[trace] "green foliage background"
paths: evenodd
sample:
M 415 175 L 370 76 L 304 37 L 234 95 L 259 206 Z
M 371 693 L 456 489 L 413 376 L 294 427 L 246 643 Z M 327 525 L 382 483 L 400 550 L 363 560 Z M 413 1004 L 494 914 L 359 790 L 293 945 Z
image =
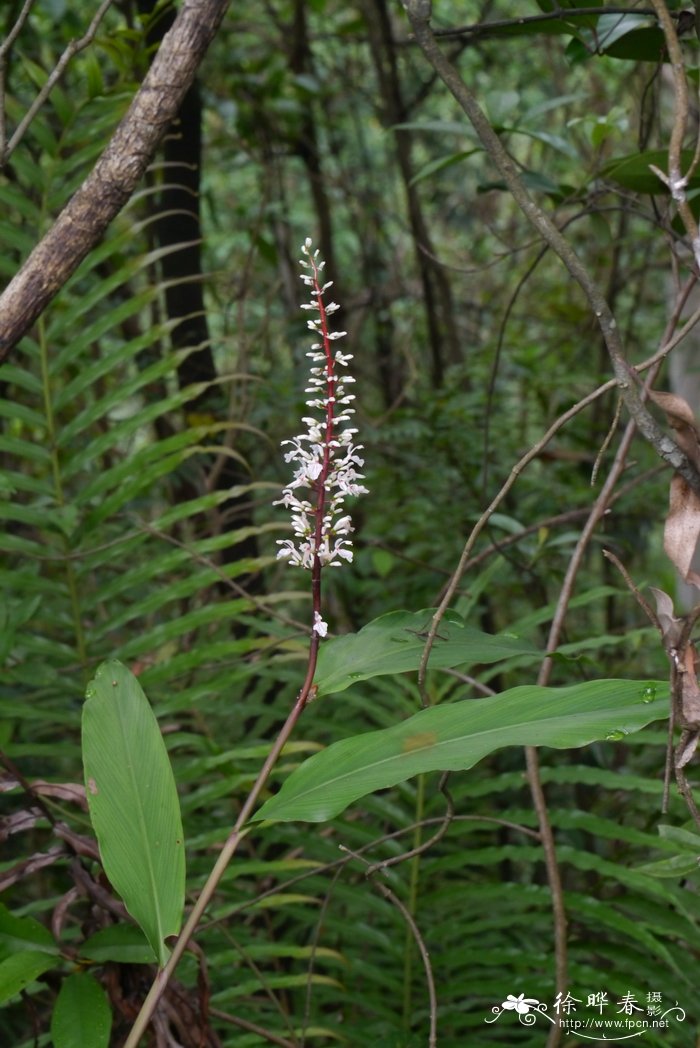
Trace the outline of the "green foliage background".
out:
M 355 564 L 328 581 L 328 618 L 335 632 L 355 631 L 386 611 L 434 606 L 471 528 L 516 461 L 562 412 L 611 375 L 595 325 L 559 264 L 541 250 L 451 101 L 411 46 L 399 4 L 277 1 L 233 7 L 201 72 L 204 143 L 201 192 L 203 269 L 209 342 L 217 377 L 183 384 L 181 376 L 203 346 L 178 344 L 166 296 L 165 253 L 154 232 L 161 191 L 177 174 L 157 159 L 143 187 L 0 372 L 1 748 L 7 756 L 0 882 L 9 911 L 52 927 L 61 959 L 4 1004 L 0 1026 L 7 1045 L 49 1044 L 51 1008 L 68 976 L 86 967 L 111 997 L 113 1045 L 120 1045 L 149 979 L 137 942 L 85 957 L 84 944 L 116 919 L 75 880 L 74 853 L 66 846 L 26 876 L 13 876 L 22 858 L 46 854 L 62 840 L 55 823 L 90 836 L 86 810 L 60 793 L 29 799 L 15 775 L 53 784 L 80 782 L 80 714 L 85 687 L 101 660 L 117 657 L 136 671 L 160 721 L 180 792 L 188 853 L 188 900 L 194 897 L 301 683 L 310 600 L 304 576 L 275 562 L 275 539 L 288 534 L 283 512 L 271 506 L 286 478 L 278 442 L 296 433 L 302 408 L 307 341 L 296 268 L 298 246 L 307 234 L 320 240 L 355 360 L 358 417 L 370 494 L 353 510 L 358 533 Z M 223 1045 L 262 1046 L 266 1029 L 286 1043 L 409 1046 L 426 1043 L 427 997 L 419 956 L 402 915 L 373 886 L 356 854 L 379 864 L 428 839 L 446 810 L 435 774 L 369 798 L 323 828 L 281 823 L 254 829 L 226 876 L 199 937 L 211 985 L 211 1022 Z M 586 25 L 555 35 L 499 35 L 445 41 L 526 177 L 608 293 L 633 362 L 653 352 L 665 328 L 674 231 L 666 200 L 615 180 L 612 160 L 668 145 L 656 63 L 586 54 Z M 568 752 L 542 751 L 542 773 L 565 887 L 573 996 L 659 992 L 689 1011 L 674 1044 L 693 1045 L 699 1028 L 700 932 L 695 835 L 679 798 L 660 816 L 665 734 L 657 725 L 625 740 Z M 541 1045 L 545 1034 L 505 1017 L 488 1027 L 483 1020 L 510 992 L 552 1001 L 554 983 L 551 904 L 521 750 L 508 749 L 449 780 L 455 817 L 442 839 L 423 855 L 386 869 L 387 883 L 415 917 L 431 956 L 439 992 L 440 1045 Z M 486 531 L 453 604 L 479 630 L 516 633 L 542 651 L 573 546 L 592 500 L 591 472 L 616 410 L 610 393 L 573 419 L 522 475 Z M 111 10 L 93 45 L 74 59 L 0 177 L 0 272 L 8 280 L 88 170 L 119 120 L 149 59 L 136 4 Z M 552 682 L 564 685 L 599 678 L 657 679 L 667 674 L 662 646 L 600 551 L 612 547 L 639 585 L 675 586 L 660 545 L 669 478 L 639 439 L 628 472 L 580 572 Z M 392 725 L 417 710 L 416 680 L 408 675 L 364 681 L 311 707 L 275 775 L 279 783 L 306 755 L 352 734 Z M 13 50 L 7 77 L 9 122 L 18 122 L 69 39 L 85 30 L 81 5 L 58 0 L 37 5 Z M 533 664 L 513 661 L 428 675 L 432 701 L 446 703 L 534 681 Z M 177 973 L 182 994 L 197 1002 L 197 962 L 190 955 Z M 463 24 L 463 5 L 434 0 L 436 27 Z M 512 4 L 470 5 L 473 22 L 512 17 Z M 0 965 L 12 954 L 10 926 L 0 924 Z M 397 39 L 391 50 L 380 32 L 386 16 Z M 527 3 L 525 16 L 550 6 Z M 686 55 L 695 70 L 697 40 Z M 670 1043 L 649 1032 L 648 1045 Z

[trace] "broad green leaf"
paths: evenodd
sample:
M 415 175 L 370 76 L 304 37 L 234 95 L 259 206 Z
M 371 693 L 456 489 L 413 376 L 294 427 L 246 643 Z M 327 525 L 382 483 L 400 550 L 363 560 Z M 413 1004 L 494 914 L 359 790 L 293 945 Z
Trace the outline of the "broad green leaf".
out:
M 87 939 L 80 947 L 80 957 L 100 963 L 107 961 L 137 964 L 150 964 L 156 961 L 153 950 L 139 929 L 129 924 L 119 924 L 102 929 Z
M 30 917 L 18 917 L 8 909 L 5 905 L 0 903 L 0 958 L 5 957 L 17 952 L 38 951 L 50 954 L 58 954 L 58 949 L 50 932 L 38 921 Z
M 341 692 L 357 681 L 381 675 L 417 670 L 425 645 L 434 610 L 416 612 L 391 612 L 367 624 L 356 634 L 345 635 L 325 642 L 320 650 L 315 680 L 320 695 Z M 442 621 L 431 652 L 429 666 L 436 668 L 453 667 L 468 663 L 488 664 L 516 656 L 537 654 L 537 649 L 527 642 L 506 634 L 490 635 L 468 626 L 456 612 L 448 611 Z
M 520 686 L 493 697 L 428 708 L 392 727 L 342 740 L 304 762 L 284 783 L 279 793 L 264 804 L 255 819 L 322 821 L 334 817 L 354 801 L 374 791 L 387 788 L 424 772 L 467 769 L 488 754 L 505 746 L 547 746 L 564 749 L 583 746 L 600 739 L 619 740 L 668 714 L 668 686 L 661 682 L 654 683 L 658 699 L 649 703 L 649 681 L 601 680 L 560 688 Z
M 18 993 L 46 971 L 56 966 L 56 958 L 39 950 L 26 950 L 10 955 L 0 962 L 0 1005 L 15 997 Z
M 428 120 L 424 121 L 416 121 L 398 123 L 391 126 L 391 130 L 410 130 L 419 132 L 436 133 L 442 137 L 446 134 L 456 134 L 477 140 L 476 135 L 470 125 L 463 121 L 433 120 Z
M 700 868 L 700 863 L 697 856 L 682 854 L 636 867 L 637 871 L 655 877 L 678 879 L 692 873 L 697 873 Z
M 643 28 L 655 27 L 656 23 L 654 16 L 640 15 L 632 13 L 625 15 L 616 13 L 602 15 L 598 20 L 595 31 L 596 44 L 601 51 L 608 53 L 615 43 L 630 34 Z M 663 47 L 663 34 L 657 29 L 656 31 L 661 40 L 661 47 Z M 657 47 L 656 52 L 656 58 L 660 58 L 661 48 Z
M 521 125 L 512 127 L 504 126 L 499 129 L 502 133 L 523 135 L 545 144 L 573 159 L 577 158 L 578 154 L 572 145 L 564 138 L 560 135 L 545 131 L 528 128 L 527 126 Z
M 143 930 L 162 967 L 170 954 L 164 940 L 180 930 L 184 900 L 185 863 L 183 834 L 177 791 L 168 756 L 156 719 L 137 679 L 120 662 L 102 663 L 86 692 L 82 729 L 84 770 L 89 808 L 106 874 Z
M 534 192 L 541 192 L 549 195 L 556 199 L 560 200 L 567 196 L 572 196 L 575 192 L 574 187 L 561 183 L 556 183 L 545 174 L 540 172 L 525 169 L 521 172 L 520 177 L 527 188 Z M 506 183 L 501 180 L 480 181 L 477 187 L 477 192 L 482 193 L 494 190 L 503 191 L 509 191 Z
M 632 191 L 650 194 L 667 194 L 669 191 L 667 187 L 650 168 L 652 164 L 663 172 L 668 171 L 668 150 L 651 150 L 611 159 L 599 172 L 599 176 Z M 693 162 L 693 153 L 684 149 L 681 156 L 681 167 L 683 171 L 688 170 Z M 688 189 L 700 188 L 700 175 L 696 174 L 688 182 Z
M 51 1020 L 51 1034 L 54 1048 L 106 1048 L 109 1044 L 112 1022 L 111 1010 L 104 991 L 92 976 L 86 973 L 75 973 L 65 980 L 58 995 Z
M 478 152 L 482 151 L 480 147 L 468 150 L 456 152 L 435 158 L 424 165 L 412 178 L 409 184 L 412 186 L 432 175 L 463 160 L 468 158 Z
M 700 856 L 700 836 L 698 833 L 679 827 L 668 824 L 660 824 L 657 828 L 660 837 L 673 845 L 690 852 L 697 856 Z

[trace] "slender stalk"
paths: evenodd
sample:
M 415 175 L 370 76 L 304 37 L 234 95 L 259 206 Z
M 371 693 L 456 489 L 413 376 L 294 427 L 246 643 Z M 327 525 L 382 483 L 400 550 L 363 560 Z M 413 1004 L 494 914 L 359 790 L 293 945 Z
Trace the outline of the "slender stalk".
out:
M 413 952 L 413 943 L 414 937 L 411 927 L 407 925 L 405 934 L 403 988 L 403 1021 L 404 1033 L 408 1037 L 411 1027 Z M 417 852 L 421 845 L 423 832 L 423 821 L 425 805 L 425 775 L 418 775 L 415 811 L 416 815 L 416 821 L 413 842 L 413 851 Z M 420 862 L 420 854 L 416 853 L 410 860 L 410 866 L 407 909 L 414 918 L 417 910 L 419 886 Z
M 315 634 L 311 639 L 309 660 L 305 682 L 293 707 L 277 737 L 264 763 L 229 835 L 176 943 L 166 966 L 159 971 L 144 1002 L 123 1048 L 136 1048 L 152 1017 L 159 1000 L 166 988 L 220 881 L 240 842 L 245 835 L 244 827 L 285 745 L 289 739 L 310 697 L 320 638 Z

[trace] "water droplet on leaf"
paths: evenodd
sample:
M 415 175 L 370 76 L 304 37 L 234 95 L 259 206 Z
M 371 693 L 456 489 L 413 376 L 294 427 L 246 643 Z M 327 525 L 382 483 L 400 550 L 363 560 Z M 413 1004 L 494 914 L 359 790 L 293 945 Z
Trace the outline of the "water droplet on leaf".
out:
M 656 688 L 652 685 L 648 685 L 642 690 L 641 695 L 641 701 L 646 704 L 650 703 L 654 701 L 656 697 Z
M 625 737 L 628 733 L 625 729 L 614 729 L 607 733 L 605 737 L 607 741 L 619 741 Z

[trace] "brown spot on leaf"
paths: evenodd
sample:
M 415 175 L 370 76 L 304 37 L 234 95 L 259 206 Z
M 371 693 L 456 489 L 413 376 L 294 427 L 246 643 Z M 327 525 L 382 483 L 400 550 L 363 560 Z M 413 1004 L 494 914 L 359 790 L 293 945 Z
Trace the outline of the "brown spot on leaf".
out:
M 87 784 L 89 792 L 93 795 L 97 795 L 99 791 L 96 783 L 94 778 L 89 778 Z
M 438 740 L 437 735 L 432 732 L 420 732 L 406 738 L 403 742 L 402 749 L 406 753 L 428 748 L 436 744 Z

